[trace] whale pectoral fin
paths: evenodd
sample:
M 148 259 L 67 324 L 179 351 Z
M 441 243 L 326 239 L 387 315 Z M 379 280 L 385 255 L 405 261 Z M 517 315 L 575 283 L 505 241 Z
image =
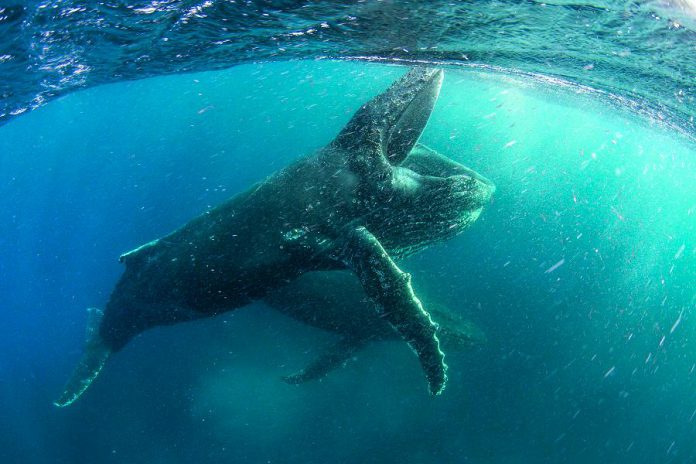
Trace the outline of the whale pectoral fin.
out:
M 354 353 L 361 349 L 367 344 L 367 340 L 354 338 L 343 338 L 323 353 L 316 359 L 303 369 L 291 375 L 283 377 L 284 381 L 290 384 L 298 384 L 313 380 L 319 379 L 325 376 L 330 372 L 343 365 L 352 357 Z
M 462 350 L 486 343 L 486 336 L 482 329 L 472 321 L 461 317 L 441 305 L 435 304 L 429 304 L 429 312 L 438 325 L 438 337 L 442 345 L 447 349 L 455 349 Z
M 91 384 L 98 375 L 111 354 L 111 351 L 102 340 L 99 334 L 99 328 L 103 315 L 102 310 L 95 308 L 89 308 L 86 335 L 86 342 L 84 354 L 64 388 L 63 392 L 58 400 L 54 402 L 54 406 L 61 407 L 68 406 L 78 399 Z
M 444 390 L 447 378 L 446 373 L 447 367 L 444 361 L 444 354 L 440 349 L 436 325 L 422 306 L 412 288 L 410 275 L 401 271 L 390 257 L 376 237 L 364 227 L 357 227 L 351 231 L 336 257 L 356 273 L 367 295 L 382 310 L 381 315 L 389 322 L 416 353 L 423 368 L 432 394 L 438 395 Z

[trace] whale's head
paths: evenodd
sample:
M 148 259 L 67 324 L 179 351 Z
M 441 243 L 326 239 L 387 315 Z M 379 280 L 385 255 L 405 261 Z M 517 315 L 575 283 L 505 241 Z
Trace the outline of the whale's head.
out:
M 493 183 L 473 170 L 440 154 L 424 145 L 418 144 L 411 151 L 403 163 L 393 168 L 390 186 L 384 189 L 385 200 L 373 207 L 373 212 L 368 216 L 375 234 L 379 236 L 384 246 L 397 255 L 407 255 L 433 243 L 445 240 L 460 233 L 477 219 L 495 191 L 495 187 Z
M 432 243 L 444 240 L 457 234 L 477 219 L 495 191 L 493 183 L 471 169 L 417 143 L 425 127 L 437 100 L 443 77 L 442 69 L 414 68 L 381 94 L 362 106 L 332 144 L 334 148 L 344 153 L 349 167 L 359 180 L 358 197 L 360 208 L 360 219 L 391 253 L 403 256 L 414 252 Z

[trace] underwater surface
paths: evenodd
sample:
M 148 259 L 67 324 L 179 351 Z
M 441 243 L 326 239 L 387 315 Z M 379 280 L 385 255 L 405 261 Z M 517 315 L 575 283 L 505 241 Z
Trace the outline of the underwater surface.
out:
M 588 463 L 696 463 L 696 155 L 695 134 L 696 16 L 692 2 L 355 2 L 161 2 L 84 4 L 58 1 L 0 7 L 0 266 L 0 463 L 324 463 Z M 498 190 L 477 221 L 462 234 L 399 261 L 422 300 L 471 322 L 486 336 L 476 347 L 446 350 L 449 382 L 442 396 L 430 397 L 419 362 L 405 343 L 377 342 L 358 352 L 342 367 L 320 380 L 292 386 L 280 380 L 304 366 L 337 340 L 336 335 L 299 323 L 259 303 L 212 318 L 146 331 L 117 353 L 83 397 L 66 409 L 52 406 L 83 351 L 87 307 L 103 307 L 122 271 L 118 255 L 167 233 L 332 140 L 361 105 L 388 87 L 415 62 L 437 63 L 446 72 L 439 99 L 420 142 L 492 179 Z
M 678 129 L 693 133 L 696 110 L 696 3 L 692 0 L 606 0 L 584 1 L 558 0 L 397 1 L 361 0 L 344 2 L 281 0 L 152 0 L 91 2 L 78 0 L 18 0 L 0 2 L 0 123 L 77 88 L 165 74 L 218 69 L 255 61 L 334 58 L 379 61 L 441 61 L 471 67 L 491 67 L 562 78 L 610 93 L 610 99 L 617 99 Z

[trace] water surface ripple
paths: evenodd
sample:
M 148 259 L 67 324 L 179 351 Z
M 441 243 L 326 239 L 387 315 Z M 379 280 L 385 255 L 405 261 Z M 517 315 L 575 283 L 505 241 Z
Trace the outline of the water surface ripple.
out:
M 514 0 L 445 1 L 384 1 L 312 2 L 260 0 L 190 1 L 168 0 L 122 2 L 116 0 L 97 2 L 73 0 L 46 0 L 0 5 L 0 124 L 67 92 L 83 87 L 166 74 L 217 69 L 251 61 L 330 58 L 351 58 L 385 61 L 433 61 L 467 65 L 482 65 L 511 71 L 551 76 L 607 93 L 652 118 L 694 137 L 696 70 L 696 0 L 622 0 L 589 2 Z

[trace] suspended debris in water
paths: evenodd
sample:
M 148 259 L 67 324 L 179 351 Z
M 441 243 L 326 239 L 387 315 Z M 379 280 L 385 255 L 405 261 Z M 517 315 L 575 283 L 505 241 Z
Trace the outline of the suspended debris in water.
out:
M 549 274 L 553 272 L 565 263 L 565 259 L 564 258 L 562 259 L 552 266 L 545 271 L 545 274 Z

